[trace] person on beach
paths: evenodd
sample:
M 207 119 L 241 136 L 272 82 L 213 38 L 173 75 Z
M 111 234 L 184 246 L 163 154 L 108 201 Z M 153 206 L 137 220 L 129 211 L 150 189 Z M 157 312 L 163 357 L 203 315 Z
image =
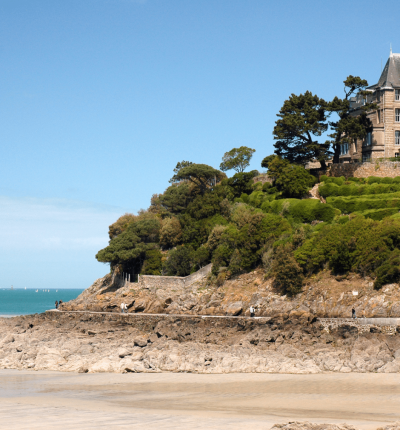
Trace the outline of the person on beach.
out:
M 250 317 L 254 317 L 255 313 L 255 308 L 252 306 L 250 306 Z
M 356 312 L 354 308 L 352 310 L 352 318 L 355 319 L 356 319 Z
M 58 310 L 58 306 L 59 304 L 57 300 L 55 302 L 55 309 Z

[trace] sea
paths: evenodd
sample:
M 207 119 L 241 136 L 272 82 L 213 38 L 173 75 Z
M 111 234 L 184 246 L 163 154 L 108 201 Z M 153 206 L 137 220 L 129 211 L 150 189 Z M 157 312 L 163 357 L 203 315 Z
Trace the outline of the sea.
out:
M 82 293 L 83 289 L 16 289 L 6 289 L 0 288 L 0 317 L 10 317 L 20 315 L 26 315 L 45 312 L 44 311 L 55 308 L 55 300 L 60 301 L 60 299 L 64 302 L 74 299 L 80 294 Z

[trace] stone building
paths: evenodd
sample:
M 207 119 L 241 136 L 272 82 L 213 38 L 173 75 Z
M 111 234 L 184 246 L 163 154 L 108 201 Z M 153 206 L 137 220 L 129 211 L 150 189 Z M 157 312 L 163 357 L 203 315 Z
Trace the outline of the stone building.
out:
M 372 111 L 367 114 L 373 125 L 373 131 L 367 135 L 363 141 L 358 140 L 352 143 L 346 143 L 341 145 L 340 163 L 364 161 L 363 162 L 379 158 L 400 157 L 400 54 L 395 54 L 391 52 L 389 58 L 377 84 L 371 86 L 366 89 L 371 93 L 367 97 L 367 101 L 376 103 L 380 108 L 376 111 Z M 366 103 L 365 99 L 362 95 L 358 95 L 350 99 L 350 107 L 354 115 L 360 114 L 360 107 Z

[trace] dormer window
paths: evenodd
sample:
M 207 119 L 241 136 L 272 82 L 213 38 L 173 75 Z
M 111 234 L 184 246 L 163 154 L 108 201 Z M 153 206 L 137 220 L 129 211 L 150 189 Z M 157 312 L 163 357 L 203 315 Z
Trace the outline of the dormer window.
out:
M 396 101 L 400 101 L 400 90 L 398 89 L 396 89 L 395 92 L 395 99 Z

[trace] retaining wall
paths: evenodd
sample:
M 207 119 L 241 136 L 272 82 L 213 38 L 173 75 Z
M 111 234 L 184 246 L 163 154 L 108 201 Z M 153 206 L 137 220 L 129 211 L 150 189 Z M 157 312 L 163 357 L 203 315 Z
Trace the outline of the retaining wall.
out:
M 204 279 L 210 272 L 213 264 L 209 264 L 198 271 L 186 277 L 163 276 L 145 275 L 140 275 L 138 283 L 140 287 L 150 289 L 150 290 L 162 288 L 186 288 L 198 281 Z
M 338 177 L 343 176 L 347 178 L 350 177 L 354 177 L 363 178 L 371 176 L 382 177 L 389 177 L 393 178 L 399 176 L 400 176 L 400 162 L 393 162 L 387 161 L 381 162 L 377 161 L 375 162 L 353 163 L 336 164 L 332 164 L 330 168 L 329 176 Z

